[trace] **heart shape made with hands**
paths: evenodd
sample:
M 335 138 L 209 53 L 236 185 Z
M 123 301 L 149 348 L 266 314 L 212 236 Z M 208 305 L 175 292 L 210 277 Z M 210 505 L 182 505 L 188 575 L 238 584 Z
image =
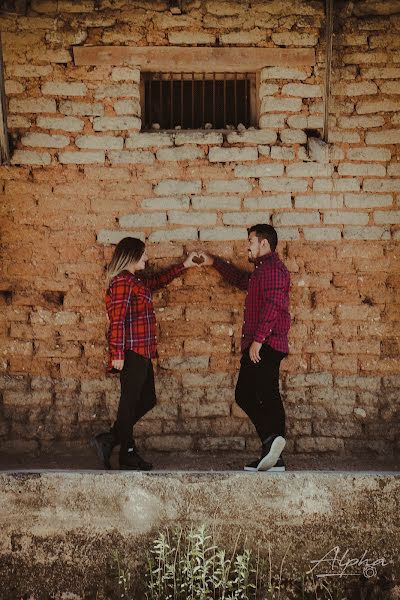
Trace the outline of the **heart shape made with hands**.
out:
M 205 260 L 204 257 L 199 255 L 194 255 L 192 259 L 193 262 L 200 265 L 200 264 L 204 263 Z

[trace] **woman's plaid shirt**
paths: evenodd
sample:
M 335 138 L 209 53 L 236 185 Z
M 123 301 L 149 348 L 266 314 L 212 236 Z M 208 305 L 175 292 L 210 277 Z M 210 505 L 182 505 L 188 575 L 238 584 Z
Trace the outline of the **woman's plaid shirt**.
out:
M 287 354 L 289 350 L 288 343 L 288 332 L 290 328 L 291 320 L 288 309 L 289 303 L 290 273 L 274 251 L 257 259 L 253 273 L 242 270 L 214 256 L 214 266 L 223 277 L 230 283 L 243 290 L 248 290 L 245 302 L 241 344 L 242 353 L 254 341 L 267 344 L 276 350 Z
M 139 277 L 127 271 L 123 271 L 112 279 L 106 293 L 106 306 L 109 319 L 109 329 L 108 336 L 110 361 L 109 368 L 112 360 L 124 359 L 125 350 L 131 350 L 148 358 L 157 357 L 156 321 L 151 292 L 165 286 L 182 273 L 186 269 L 182 263 L 153 276 L 142 275 Z

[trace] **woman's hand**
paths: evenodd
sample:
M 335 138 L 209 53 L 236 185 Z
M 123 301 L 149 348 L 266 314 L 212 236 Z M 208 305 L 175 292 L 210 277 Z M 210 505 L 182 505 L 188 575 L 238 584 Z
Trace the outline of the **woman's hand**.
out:
M 256 363 L 260 362 L 261 358 L 259 354 L 260 350 L 263 344 L 258 342 L 254 341 L 253 341 L 250 347 L 249 352 L 249 356 L 252 362 Z
M 206 266 L 212 266 L 214 262 L 214 260 L 213 256 L 210 255 L 203 251 L 202 251 L 198 253 L 198 256 L 203 259 L 203 260 L 202 264 Z
M 124 363 L 124 359 L 115 359 L 117 360 L 112 360 L 112 367 L 117 370 L 120 371 L 123 369 Z
M 188 254 L 188 255 L 186 259 L 183 264 L 184 264 L 185 268 L 197 267 L 202 266 L 200 265 L 204 263 L 203 262 L 195 259 L 199 259 L 199 253 L 193 251 Z

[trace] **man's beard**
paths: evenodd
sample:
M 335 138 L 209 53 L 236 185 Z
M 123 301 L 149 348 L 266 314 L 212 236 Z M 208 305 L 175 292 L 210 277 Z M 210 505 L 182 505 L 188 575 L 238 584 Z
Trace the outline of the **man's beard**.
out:
M 256 262 L 256 258 L 255 258 L 251 255 L 249 253 L 248 258 L 248 262 L 254 264 Z

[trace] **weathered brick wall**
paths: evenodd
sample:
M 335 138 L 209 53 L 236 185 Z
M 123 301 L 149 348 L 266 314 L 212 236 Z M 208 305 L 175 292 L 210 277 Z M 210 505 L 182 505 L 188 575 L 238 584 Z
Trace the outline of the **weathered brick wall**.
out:
M 287 410 L 289 449 L 298 453 L 333 451 L 394 455 L 399 435 L 398 389 L 399 279 L 398 261 L 400 178 L 400 2 L 345 2 L 336 21 L 329 161 L 316 163 L 307 152 L 307 129 L 322 129 L 323 26 L 323 2 L 274 0 L 256 3 L 185 1 L 183 15 L 172 15 L 164 2 L 32 0 L 27 16 L 1 16 L 10 128 L 15 144 L 11 167 L 1 167 L 2 203 L 2 388 L 0 437 L 4 448 L 22 444 L 27 449 L 61 440 L 78 440 L 112 420 L 118 400 L 118 380 L 105 375 L 104 271 L 116 241 L 129 234 L 147 238 L 150 257 L 157 268 L 179 259 L 186 250 L 205 248 L 246 267 L 246 225 L 270 221 L 280 232 L 279 250 L 292 275 L 290 358 L 283 362 L 282 387 Z M 258 444 L 252 426 L 233 402 L 233 389 L 238 366 L 243 294 L 224 284 L 216 271 L 192 269 L 154 297 L 159 325 L 158 406 L 137 428 L 147 448 L 176 449 L 257 448 Z M 314 68 L 265 67 L 260 74 L 260 129 L 224 134 L 217 132 L 140 133 L 139 70 L 134 67 L 75 67 L 72 58 L 73 45 L 214 45 L 315 47 L 317 60 Z

